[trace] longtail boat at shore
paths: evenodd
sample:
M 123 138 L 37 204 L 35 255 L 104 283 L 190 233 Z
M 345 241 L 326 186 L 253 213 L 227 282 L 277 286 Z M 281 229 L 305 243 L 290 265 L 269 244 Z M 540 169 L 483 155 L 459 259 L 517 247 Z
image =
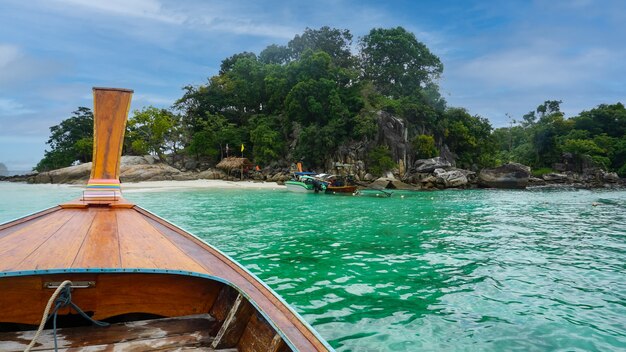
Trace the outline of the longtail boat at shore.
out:
M 0 351 L 51 350 L 92 351 L 189 351 L 332 351 L 331 347 L 286 303 L 259 279 L 223 253 L 187 232 L 125 199 L 122 195 L 119 179 L 120 158 L 127 116 L 133 91 L 124 89 L 94 88 L 94 141 L 93 166 L 87 188 L 79 199 L 0 225 Z

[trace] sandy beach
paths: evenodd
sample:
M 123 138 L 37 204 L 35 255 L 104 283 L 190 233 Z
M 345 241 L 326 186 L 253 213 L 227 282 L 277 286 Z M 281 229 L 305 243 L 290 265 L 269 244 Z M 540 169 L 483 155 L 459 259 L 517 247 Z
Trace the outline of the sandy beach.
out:
M 282 190 L 286 189 L 284 185 L 279 185 L 275 182 L 234 181 L 216 180 L 190 180 L 186 181 L 148 181 L 133 183 L 122 183 L 122 190 L 125 192 L 133 192 L 156 191 L 168 190 L 187 189 L 271 189 Z

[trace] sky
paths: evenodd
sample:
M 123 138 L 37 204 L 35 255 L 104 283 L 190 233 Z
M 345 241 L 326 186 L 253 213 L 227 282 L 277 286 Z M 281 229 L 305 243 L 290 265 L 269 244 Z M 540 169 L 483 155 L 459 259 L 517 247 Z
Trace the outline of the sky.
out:
M 568 118 L 602 104 L 626 103 L 626 2 L 619 0 L 588 0 L 502 1 L 498 0 L 416 1 L 318 0 L 314 1 L 178 0 L 0 0 L 0 161 L 11 170 L 30 170 L 43 156 L 50 127 L 69 117 L 80 106 L 92 107 L 92 86 L 134 88 L 132 110 L 150 105 L 167 108 L 183 95 L 182 86 L 206 84 L 208 78 L 217 74 L 222 59 L 244 51 L 259 53 L 270 44 L 284 45 L 307 27 L 315 29 L 325 26 L 350 30 L 356 42 L 373 28 L 389 28 L 401 26 L 415 34 L 444 63 L 444 73 L 438 83 L 449 106 L 466 108 L 470 114 L 488 118 L 494 127 L 508 126 L 510 116 L 517 119 L 546 100 L 562 100 L 562 110 Z

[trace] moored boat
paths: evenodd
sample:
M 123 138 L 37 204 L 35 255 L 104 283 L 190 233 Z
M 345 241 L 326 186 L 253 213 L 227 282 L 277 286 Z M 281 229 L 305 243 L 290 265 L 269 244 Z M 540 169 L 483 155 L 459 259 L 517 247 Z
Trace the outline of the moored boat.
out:
M 348 194 L 352 194 L 357 191 L 357 186 L 353 185 L 349 185 L 337 186 L 329 185 L 328 187 L 327 185 L 325 192 L 329 194 L 342 193 Z
M 323 179 L 329 183 L 326 188 L 325 193 L 330 194 L 352 194 L 356 192 L 358 187 L 353 183 L 353 178 L 350 176 L 328 175 Z
M 122 194 L 119 179 L 119 164 L 126 120 L 133 91 L 124 89 L 94 88 L 94 142 L 93 165 L 87 188 L 79 199 L 0 225 L 0 351 L 9 351 L 67 349 L 74 351 L 87 350 L 145 351 L 149 350 L 260 351 L 327 351 L 332 349 L 283 299 L 251 273 L 223 253 L 189 233 L 125 199 Z M 110 325 L 105 330 L 97 325 Z
M 312 192 L 317 193 L 326 189 L 327 183 L 314 176 L 317 174 L 313 172 L 295 172 L 293 179 L 285 182 L 285 185 L 288 191 L 303 193 Z

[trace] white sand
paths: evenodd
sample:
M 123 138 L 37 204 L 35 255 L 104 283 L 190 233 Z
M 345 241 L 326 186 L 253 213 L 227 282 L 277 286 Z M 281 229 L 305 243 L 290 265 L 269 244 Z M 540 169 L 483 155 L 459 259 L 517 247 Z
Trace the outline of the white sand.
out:
M 215 180 L 190 180 L 186 181 L 149 181 L 133 183 L 122 183 L 122 192 L 129 192 L 156 191 L 168 190 L 189 189 L 205 189 L 209 188 L 214 189 L 270 189 L 283 190 L 287 188 L 274 182 L 233 181 Z

